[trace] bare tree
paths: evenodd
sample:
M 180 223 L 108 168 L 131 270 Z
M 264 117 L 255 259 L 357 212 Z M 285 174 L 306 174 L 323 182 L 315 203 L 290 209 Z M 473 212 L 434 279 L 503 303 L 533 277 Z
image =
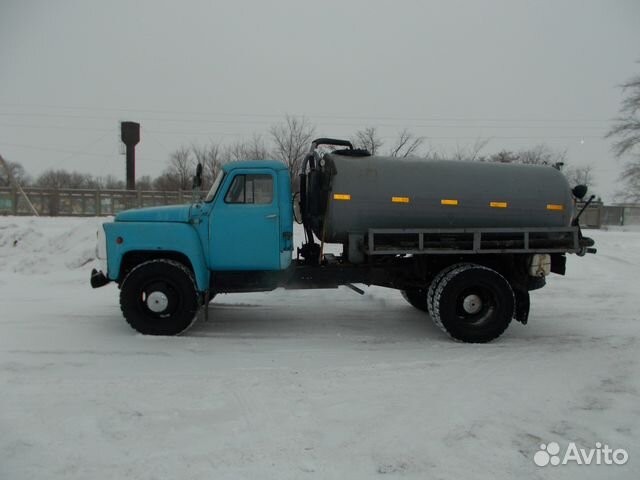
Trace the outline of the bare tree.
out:
M 399 133 L 395 142 L 392 146 L 389 152 L 389 156 L 404 158 L 411 156 L 415 156 L 418 149 L 424 141 L 424 137 L 416 137 L 406 129 L 404 129 Z
M 203 185 L 211 185 L 220 171 L 224 163 L 222 149 L 220 145 L 213 142 L 209 144 L 201 147 L 194 144 L 191 148 L 197 162 L 203 165 Z
M 458 144 L 456 144 L 456 146 L 451 157 L 454 160 L 460 161 L 464 161 L 468 159 L 468 156 L 466 147 L 462 147 Z
M 89 174 L 85 174 L 75 171 L 70 172 L 62 169 L 49 169 L 38 176 L 35 182 L 35 186 L 50 188 L 69 188 L 74 189 L 91 188 L 95 188 L 99 185 L 94 178 Z
M 422 155 L 422 158 L 428 161 L 433 161 L 442 160 L 446 159 L 436 150 L 430 149 Z
M 563 164 L 566 162 L 567 154 L 566 150 L 556 150 L 545 144 L 539 144 L 531 148 L 522 150 L 518 152 L 518 163 L 536 165 L 545 165 L 554 166 L 559 164 Z
M 145 175 L 136 179 L 136 189 L 144 191 L 153 189 L 153 179 L 149 175 Z M 118 182 L 122 182 L 122 186 L 117 188 L 125 189 L 124 182 L 118 180 Z
M 428 161 L 434 161 L 443 160 L 447 159 L 447 156 L 440 150 L 435 148 L 431 145 L 429 145 L 427 151 L 423 153 L 422 158 Z
M 362 130 L 358 130 L 355 135 L 352 141 L 355 148 L 362 149 L 369 151 L 371 155 L 375 155 L 383 145 L 383 142 L 378 136 L 376 127 L 367 127 Z
M 616 198 L 623 202 L 640 203 L 640 158 L 639 160 L 627 162 L 624 167 L 619 179 L 624 185 L 623 189 L 616 193 Z
M 161 191 L 176 191 L 182 188 L 181 186 L 179 178 L 167 169 L 153 180 L 153 189 Z
M 26 173 L 24 167 L 18 162 L 5 161 L 6 166 L 9 170 L 8 174 L 3 168 L 0 168 L 0 186 L 11 186 L 11 181 L 10 176 L 12 176 L 15 182 L 26 187 L 30 182 L 29 176 Z
M 623 99 L 619 117 L 615 121 L 613 126 L 606 136 L 608 138 L 612 137 L 617 138 L 613 145 L 613 149 L 616 156 L 620 157 L 627 153 L 630 153 L 636 146 L 640 145 L 640 74 L 621 85 L 622 90 L 627 96 Z
M 572 187 L 576 185 L 585 185 L 591 189 L 595 186 L 595 180 L 593 172 L 593 169 L 590 165 L 578 167 L 574 166 L 567 167 L 562 170 L 569 183 Z
M 227 163 L 243 160 L 244 158 L 242 143 L 238 141 L 231 144 L 227 144 L 222 147 L 222 151 L 221 153 L 223 161 Z
M 608 138 L 617 138 L 612 147 L 614 154 L 618 158 L 628 154 L 633 158 L 626 163 L 618 180 L 624 187 L 615 195 L 623 201 L 640 202 L 640 100 L 640 74 L 625 82 L 621 87 L 626 96 L 621 103 L 620 114 L 613 126 L 606 136 Z
M 480 161 L 485 161 L 503 163 L 515 163 L 533 165 L 541 165 L 556 166 L 560 169 L 566 162 L 566 150 L 556 150 L 545 144 L 540 144 L 530 148 L 520 150 L 516 152 L 505 150 L 486 156 L 481 156 L 476 152 L 476 159 Z
M 244 148 L 245 156 L 247 160 L 263 160 L 267 159 L 271 157 L 270 150 L 267 144 L 264 140 L 261 135 L 255 134 L 246 142 Z
M 229 162 L 251 160 L 262 160 L 270 157 L 269 149 L 265 142 L 260 135 L 255 134 L 248 140 L 242 141 L 238 141 L 227 146 L 223 149 L 222 156 L 223 162 Z
M 499 152 L 494 154 L 493 154 L 488 157 L 486 157 L 486 161 L 500 163 L 518 163 L 520 159 L 519 155 L 511 151 L 503 150 Z
M 169 165 L 165 173 L 175 176 L 179 185 L 180 189 L 185 190 L 190 188 L 192 177 L 195 171 L 195 167 L 190 148 L 182 146 L 170 154 Z
M 19 180 L 14 177 L 14 172 L 17 174 L 24 174 L 24 170 L 20 165 L 20 169 L 16 168 L 18 164 L 9 165 L 0 154 L 0 174 L 5 176 L 7 181 L 8 185 L 12 186 L 18 190 L 28 205 L 32 212 L 36 217 L 40 216 L 38 211 L 30 200 L 27 194 L 23 190 Z
M 308 121 L 305 117 L 298 117 L 286 115 L 284 123 L 272 126 L 269 131 L 274 147 L 273 154 L 277 160 L 284 162 L 287 165 L 292 178 L 295 178 L 298 171 L 315 133 L 315 129 Z
M 460 146 L 460 144 L 457 144 L 454 151 L 453 150 L 452 159 L 460 161 L 485 161 L 489 159 L 481 155 L 481 153 L 489 142 L 489 139 L 477 138 L 472 145 L 468 145 Z
M 97 184 L 97 188 L 102 189 L 115 190 L 126 189 L 125 181 L 111 174 L 96 179 Z M 144 189 L 144 182 L 142 185 L 140 182 L 144 177 L 136 181 L 136 188 L 143 190 Z

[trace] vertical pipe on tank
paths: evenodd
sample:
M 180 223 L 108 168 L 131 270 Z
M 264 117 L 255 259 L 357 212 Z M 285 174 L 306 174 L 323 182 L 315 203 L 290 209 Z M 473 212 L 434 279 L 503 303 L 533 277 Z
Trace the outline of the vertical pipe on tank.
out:
M 308 213 L 307 182 L 307 164 L 312 168 L 315 166 L 314 162 L 313 145 L 311 151 L 304 158 L 301 166 L 299 178 L 300 176 L 300 211 L 306 239 L 307 242 L 312 242 L 313 238 L 311 231 L 310 221 Z

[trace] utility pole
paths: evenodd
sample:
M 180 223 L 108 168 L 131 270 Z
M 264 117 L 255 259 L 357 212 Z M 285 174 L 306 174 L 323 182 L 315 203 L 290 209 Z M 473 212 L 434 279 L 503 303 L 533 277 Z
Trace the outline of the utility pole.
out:
M 14 178 L 9 167 L 1 154 L 0 156 L 0 165 L 5 171 L 11 185 L 18 190 L 25 200 L 29 206 L 35 216 L 40 216 L 36 209 L 22 188 Z

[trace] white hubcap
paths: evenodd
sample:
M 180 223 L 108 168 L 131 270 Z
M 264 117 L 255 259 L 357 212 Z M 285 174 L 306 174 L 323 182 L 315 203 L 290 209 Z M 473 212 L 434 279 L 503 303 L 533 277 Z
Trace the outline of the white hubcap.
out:
M 155 313 L 160 313 L 166 310 L 168 306 L 168 299 L 166 295 L 162 292 L 158 291 L 154 291 L 147 296 L 146 302 L 149 309 L 150 310 Z
M 463 308 L 467 314 L 476 314 L 481 310 L 482 306 L 482 300 L 478 295 L 472 294 L 464 298 L 463 303 Z

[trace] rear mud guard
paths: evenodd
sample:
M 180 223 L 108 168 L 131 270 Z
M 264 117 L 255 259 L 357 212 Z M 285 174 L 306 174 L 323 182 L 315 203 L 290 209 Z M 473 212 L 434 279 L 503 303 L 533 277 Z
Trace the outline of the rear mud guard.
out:
M 514 294 L 516 302 L 515 310 L 514 315 L 514 319 L 525 325 L 527 325 L 530 308 L 530 297 L 528 291 L 518 290 L 514 290 Z

